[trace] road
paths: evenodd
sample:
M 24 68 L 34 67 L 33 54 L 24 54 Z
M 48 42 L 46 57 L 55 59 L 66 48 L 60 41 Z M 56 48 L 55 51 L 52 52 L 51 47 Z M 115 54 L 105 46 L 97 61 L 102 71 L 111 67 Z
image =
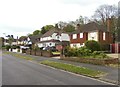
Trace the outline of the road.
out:
M 5 85 L 112 85 L 110 84 L 93 79 L 81 76 L 78 76 L 70 73 L 64 72 L 58 69 L 54 69 L 38 64 L 34 62 L 32 62 L 22 59 L 11 56 L 12 55 L 3 54 L 2 59 L 2 84 Z

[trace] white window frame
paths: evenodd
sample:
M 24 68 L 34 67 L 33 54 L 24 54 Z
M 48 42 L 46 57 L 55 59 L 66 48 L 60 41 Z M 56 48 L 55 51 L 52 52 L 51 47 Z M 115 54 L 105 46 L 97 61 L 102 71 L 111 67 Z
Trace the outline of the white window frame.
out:
M 103 32 L 103 40 L 105 40 L 106 36 L 106 34 L 107 33 Z
M 72 36 L 73 39 L 77 39 L 77 34 L 73 34 L 73 38 Z
M 80 33 L 80 38 L 83 38 L 83 33 Z

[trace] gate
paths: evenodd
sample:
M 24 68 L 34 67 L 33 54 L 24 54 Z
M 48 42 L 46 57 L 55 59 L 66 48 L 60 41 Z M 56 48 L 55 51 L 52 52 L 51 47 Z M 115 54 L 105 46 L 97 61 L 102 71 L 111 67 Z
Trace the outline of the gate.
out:
M 120 53 L 120 44 L 111 44 L 111 52 L 114 53 Z

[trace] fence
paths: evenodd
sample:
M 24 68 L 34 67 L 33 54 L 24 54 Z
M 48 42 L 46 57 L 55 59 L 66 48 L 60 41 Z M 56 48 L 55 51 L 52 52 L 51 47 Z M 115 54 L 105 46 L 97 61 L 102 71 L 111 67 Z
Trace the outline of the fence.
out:
M 120 53 L 120 44 L 116 43 L 118 44 L 111 44 L 111 52 L 114 53 Z
M 37 50 L 32 50 L 28 49 L 27 51 L 26 49 L 26 54 L 38 56 L 50 57 L 54 56 L 51 51 L 47 51 Z

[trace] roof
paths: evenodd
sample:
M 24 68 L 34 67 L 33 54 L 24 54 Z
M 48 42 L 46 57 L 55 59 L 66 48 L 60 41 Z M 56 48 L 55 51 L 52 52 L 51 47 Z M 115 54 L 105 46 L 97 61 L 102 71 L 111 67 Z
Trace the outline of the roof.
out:
M 62 45 L 67 44 L 70 42 L 68 41 L 63 41 L 57 40 L 51 39 L 53 40 L 41 41 L 40 42 L 40 43 L 51 42 L 55 42 L 59 44 L 64 44 Z
M 21 37 L 20 36 L 19 41 L 23 41 L 27 40 L 27 36 L 22 36 L 24 37 Z
M 108 32 L 106 31 L 108 30 L 104 27 L 106 26 L 100 25 L 99 24 L 94 22 L 90 22 L 90 23 L 80 26 L 77 30 L 71 33 L 71 34 L 75 34 L 76 32 L 76 34 L 82 32 L 88 32 L 97 30 L 102 31 Z
M 38 42 L 38 39 L 41 38 L 42 35 L 41 34 L 37 35 L 29 36 L 30 39 L 32 43 Z
M 42 35 L 42 37 L 46 37 L 50 36 L 54 33 L 58 33 L 59 35 L 63 33 L 67 33 L 61 29 L 55 28 L 52 29 L 49 30 L 49 31 Z

